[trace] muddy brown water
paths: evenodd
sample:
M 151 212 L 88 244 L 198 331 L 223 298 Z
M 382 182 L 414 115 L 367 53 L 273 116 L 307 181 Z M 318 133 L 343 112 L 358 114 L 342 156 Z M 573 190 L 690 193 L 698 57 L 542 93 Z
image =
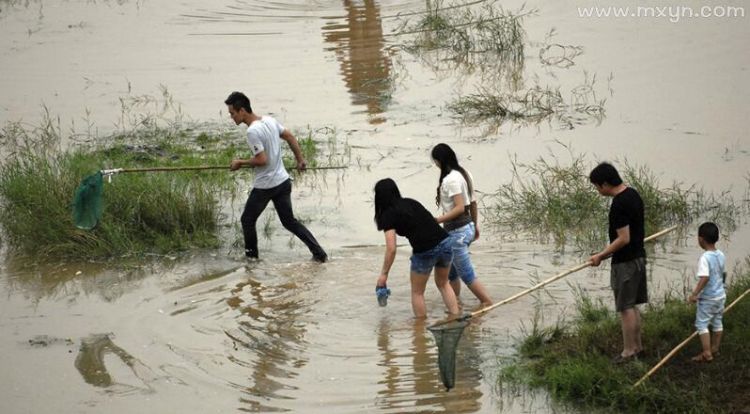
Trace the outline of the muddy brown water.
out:
M 524 77 L 555 85 L 571 97 L 586 75 L 598 75 L 589 93 L 606 100 L 604 118 L 565 129 L 554 123 L 506 125 L 488 135 L 484 125 L 463 125 L 443 108 L 450 97 L 473 92 L 480 79 L 431 70 L 419 60 L 394 48 L 399 36 L 390 35 L 402 16 L 424 10 L 424 1 L 213 2 L 53 1 L 0 2 L 0 120 L 37 124 L 43 103 L 67 125 L 83 131 L 89 122 L 102 132 L 122 127 L 120 97 L 159 96 L 163 84 L 190 120 L 229 122 L 222 101 L 231 90 L 246 90 L 259 113 L 275 113 L 287 127 L 330 126 L 351 146 L 350 169 L 296 181 L 294 206 L 333 258 L 324 266 L 309 262 L 307 252 L 277 224 L 261 242 L 262 262 L 244 264 L 234 248 L 155 259 L 140 265 L 65 264 L 42 266 L 15 260 L 4 260 L 0 280 L 0 397 L 4 412 L 299 412 L 303 413 L 418 412 L 561 412 L 545 393 L 498 386 L 497 374 L 540 302 L 547 324 L 572 311 L 571 286 L 581 285 L 591 294 L 608 298 L 606 268 L 579 272 L 545 290 L 493 311 L 469 325 L 459 346 L 456 388 L 446 394 L 438 379 L 435 344 L 425 328 L 410 317 L 407 246 L 401 247 L 389 284 L 393 292 L 387 307 L 377 307 L 373 284 L 382 263 L 382 236 L 372 225 L 371 187 L 380 177 L 394 177 L 405 194 L 431 206 L 438 174 L 428 157 L 430 146 L 443 141 L 453 146 L 486 195 L 510 179 L 509 156 L 527 162 L 553 153 L 566 160 L 565 144 L 595 160 L 619 160 L 648 165 L 666 186 L 674 180 L 744 197 L 750 157 L 745 125 L 748 113 L 750 55 L 743 53 L 750 30 L 746 18 L 696 19 L 675 23 L 654 18 L 579 18 L 575 1 L 527 3 L 540 10 L 523 23 L 529 38 Z M 472 248 L 474 265 L 496 301 L 583 261 L 584 253 L 554 253 L 552 246 L 525 242 L 483 225 L 482 238 Z M 651 253 L 651 285 L 656 290 L 680 287 L 693 270 L 699 252 L 691 229 L 685 239 L 672 238 Z M 543 66 L 538 51 L 554 26 L 553 42 L 584 49 L 568 68 Z M 750 232 L 744 223 L 723 246 L 732 263 L 746 256 L 750 244 Z M 443 317 L 443 308 L 435 288 L 428 287 L 429 323 Z M 470 310 L 477 302 L 463 292 L 463 305 Z M 237 220 L 239 204 L 234 206 L 228 220 Z M 507 2 L 505 9 L 519 8 L 522 2 Z

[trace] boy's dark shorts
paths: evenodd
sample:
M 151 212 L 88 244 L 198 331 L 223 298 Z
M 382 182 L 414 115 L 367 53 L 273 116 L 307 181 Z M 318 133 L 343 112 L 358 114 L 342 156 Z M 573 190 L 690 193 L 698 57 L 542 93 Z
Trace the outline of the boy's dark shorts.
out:
M 639 304 L 648 303 L 646 268 L 646 259 L 642 257 L 625 262 L 613 264 L 611 268 L 611 287 L 614 293 L 617 312 L 622 312 Z

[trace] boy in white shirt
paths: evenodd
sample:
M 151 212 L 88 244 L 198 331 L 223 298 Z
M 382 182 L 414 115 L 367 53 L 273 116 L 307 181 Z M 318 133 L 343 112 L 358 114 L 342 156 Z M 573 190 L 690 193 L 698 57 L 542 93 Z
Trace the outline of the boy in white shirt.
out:
M 725 255 L 714 246 L 719 239 L 719 230 L 715 223 L 707 222 L 699 226 L 698 235 L 699 246 L 705 250 L 700 258 L 696 275 L 698 282 L 689 298 L 690 302 L 697 303 L 695 325 L 702 344 L 702 353 L 692 358 L 693 362 L 710 362 L 718 353 L 723 330 L 722 318 L 726 296 L 724 288 L 725 262 Z M 710 337 L 708 327 L 710 323 L 713 331 L 713 337 Z

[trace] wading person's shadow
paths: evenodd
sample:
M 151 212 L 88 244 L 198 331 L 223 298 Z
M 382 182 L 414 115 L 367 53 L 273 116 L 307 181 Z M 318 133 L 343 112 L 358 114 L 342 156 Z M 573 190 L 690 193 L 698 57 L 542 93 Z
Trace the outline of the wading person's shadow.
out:
M 97 387 L 108 388 L 117 385 L 123 387 L 127 391 L 154 392 L 149 384 L 156 378 L 153 372 L 141 362 L 123 349 L 112 342 L 109 334 L 95 334 L 81 340 L 81 345 L 75 363 L 76 368 L 82 376 L 85 382 Z M 114 354 L 129 368 L 142 384 L 138 385 L 127 384 L 114 380 L 107 369 L 105 363 L 106 354 Z
M 351 95 L 353 105 L 366 105 L 366 111 L 370 117 L 370 124 L 379 124 L 386 120 L 379 115 L 385 111 L 391 92 L 391 60 L 386 51 L 380 12 L 380 8 L 375 0 L 354 1 L 350 0 L 344 0 L 343 3 L 347 13 L 345 24 L 330 23 L 323 27 L 323 33 L 325 41 L 334 45 L 327 49 L 333 51 L 340 63 L 341 71 L 346 85 Z

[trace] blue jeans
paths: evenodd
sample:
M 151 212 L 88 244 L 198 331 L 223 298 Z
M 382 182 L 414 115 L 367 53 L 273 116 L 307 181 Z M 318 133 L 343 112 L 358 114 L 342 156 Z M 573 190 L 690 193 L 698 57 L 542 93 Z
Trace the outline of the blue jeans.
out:
M 424 252 L 417 253 L 413 253 L 410 259 L 411 265 L 411 272 L 425 275 L 429 275 L 434 267 L 439 267 L 446 268 L 451 266 L 453 255 L 453 251 L 452 246 L 454 242 L 453 238 L 448 236 L 437 245 L 431 249 Z
M 292 187 L 291 180 L 288 179 L 276 187 L 265 189 L 254 188 L 248 198 L 241 218 L 245 247 L 245 253 L 247 257 L 258 258 L 257 240 L 256 221 L 271 200 L 272 201 L 282 225 L 301 240 L 308 248 L 315 258 L 326 258 L 326 253 L 308 229 L 294 217 L 291 199 L 291 191 Z
M 475 224 L 472 222 L 449 232 L 454 241 L 453 248 L 453 260 L 449 276 L 449 281 L 455 281 L 459 277 L 467 286 L 472 284 L 476 280 L 476 275 L 469 254 L 469 245 L 473 242 L 475 235 Z

